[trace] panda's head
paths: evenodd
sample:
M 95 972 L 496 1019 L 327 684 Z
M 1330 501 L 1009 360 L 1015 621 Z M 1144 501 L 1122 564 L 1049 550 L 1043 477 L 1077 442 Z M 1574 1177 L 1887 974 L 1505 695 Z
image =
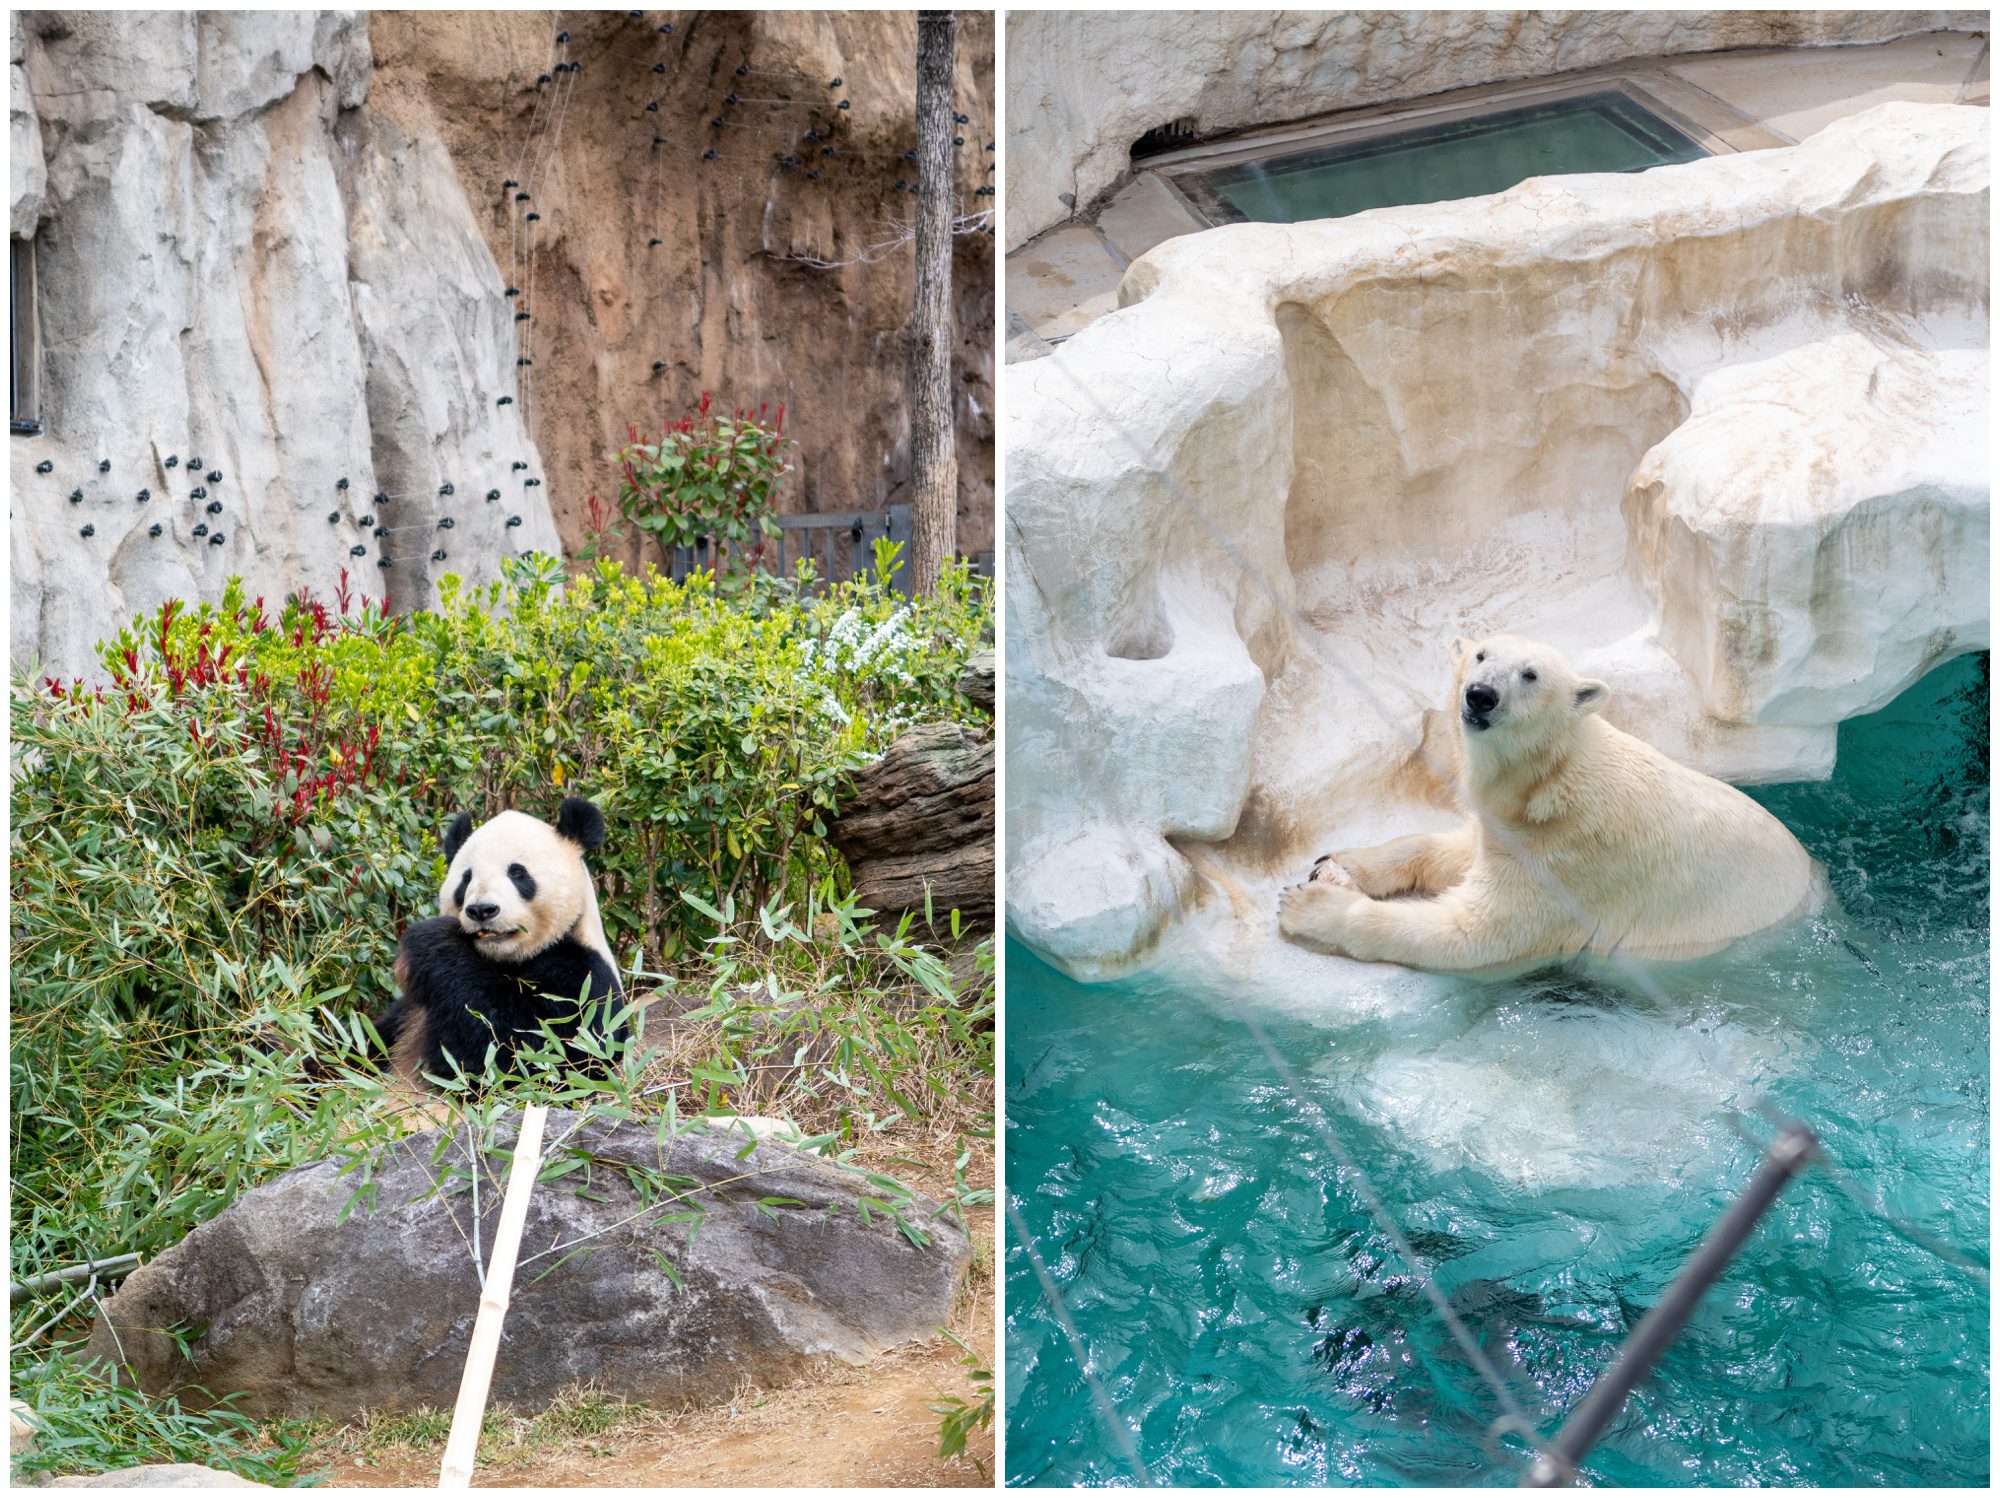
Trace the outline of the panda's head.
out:
M 449 863 L 440 898 L 440 914 L 455 918 L 485 956 L 499 962 L 518 963 L 532 958 L 571 932 L 589 907 L 591 886 L 583 855 L 602 844 L 606 830 L 602 813 L 588 799 L 565 797 L 553 825 L 517 811 L 503 811 L 475 829 L 468 814 L 460 813 L 447 830 L 442 847 Z

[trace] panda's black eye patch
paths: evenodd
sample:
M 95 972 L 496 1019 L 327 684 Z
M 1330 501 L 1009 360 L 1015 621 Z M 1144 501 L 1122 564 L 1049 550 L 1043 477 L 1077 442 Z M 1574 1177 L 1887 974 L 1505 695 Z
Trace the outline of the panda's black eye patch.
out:
M 462 909 L 472 876 L 471 868 L 466 868 L 454 896 L 454 902 Z
M 1530 683 L 1534 682 L 1538 679 L 1536 671 L 1530 669 L 1522 671 L 1522 678 L 1523 682 Z
M 523 900 L 533 900 L 537 890 L 536 882 L 523 865 L 517 863 L 509 866 L 507 873 Z

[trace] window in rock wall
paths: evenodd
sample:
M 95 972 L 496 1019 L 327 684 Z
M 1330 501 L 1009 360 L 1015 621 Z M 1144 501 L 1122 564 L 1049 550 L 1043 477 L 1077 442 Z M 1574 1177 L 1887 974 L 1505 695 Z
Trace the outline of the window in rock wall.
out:
M 15 238 L 10 240 L 11 297 L 10 306 L 11 361 L 10 384 L 10 432 L 35 435 L 42 430 L 40 415 L 40 347 L 35 247 L 33 240 Z

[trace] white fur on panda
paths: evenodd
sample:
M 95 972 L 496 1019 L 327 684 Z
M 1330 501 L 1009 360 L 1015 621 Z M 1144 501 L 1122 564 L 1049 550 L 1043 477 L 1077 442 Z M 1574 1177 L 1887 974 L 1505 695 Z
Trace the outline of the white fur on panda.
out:
M 601 923 L 593 884 L 579 843 L 562 836 L 547 822 L 510 809 L 499 813 L 473 831 L 451 860 L 441 889 L 439 914 L 454 918 L 479 944 L 479 952 L 497 962 L 519 963 L 544 951 L 566 936 L 600 953 L 616 969 Z M 517 880 L 517 872 L 533 882 L 533 897 L 524 896 Z

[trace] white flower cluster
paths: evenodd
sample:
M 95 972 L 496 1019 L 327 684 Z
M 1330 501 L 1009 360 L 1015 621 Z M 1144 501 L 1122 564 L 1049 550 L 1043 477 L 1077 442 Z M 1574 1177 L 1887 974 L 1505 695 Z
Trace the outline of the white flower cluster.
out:
M 835 622 L 824 642 L 806 641 L 802 649 L 807 673 L 838 673 L 866 680 L 884 680 L 906 685 L 915 684 L 907 663 L 921 651 L 922 643 L 908 631 L 908 611 L 900 608 L 872 629 L 863 613 L 850 608 Z

